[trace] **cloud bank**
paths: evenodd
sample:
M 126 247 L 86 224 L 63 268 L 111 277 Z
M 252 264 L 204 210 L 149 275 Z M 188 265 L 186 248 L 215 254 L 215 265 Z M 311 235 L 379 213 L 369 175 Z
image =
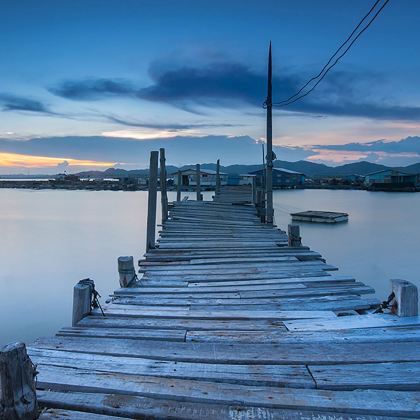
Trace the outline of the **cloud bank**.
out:
M 58 137 L 36 138 L 24 141 L 13 141 L 9 139 L 0 139 L 0 153 L 18 154 L 26 156 L 34 156 L 66 160 L 74 160 L 96 162 L 111 162 L 125 168 L 144 168 L 148 166 L 149 156 L 150 151 L 165 147 L 168 159 L 168 163 L 178 165 L 214 162 L 220 157 L 224 165 L 237 164 L 257 164 L 262 162 L 262 145 L 250 137 L 209 136 L 199 137 L 176 136 L 151 140 L 139 140 L 100 136 L 92 137 L 74 137 Z M 350 143 L 342 145 L 295 147 L 286 147 L 274 146 L 274 150 L 279 160 L 293 161 L 304 160 L 314 161 L 329 164 L 338 164 L 363 160 L 393 166 L 403 166 L 420 162 L 420 137 L 409 137 L 400 141 L 388 142 L 381 140 L 364 144 Z
M 80 101 L 95 101 L 112 97 L 124 97 L 168 104 L 197 113 L 201 107 L 230 107 L 234 106 L 253 107 L 262 105 L 266 88 L 266 75 L 242 63 L 227 61 L 217 61 L 203 65 L 172 67 L 170 63 L 150 66 L 150 75 L 152 83 L 144 87 L 138 86 L 130 80 L 94 78 L 75 80 L 64 80 L 49 88 L 50 92 L 63 98 Z M 359 117 L 389 120 L 403 120 L 416 121 L 420 120 L 420 107 L 395 104 L 383 98 L 377 99 L 369 97 L 369 87 L 383 83 L 376 75 L 345 71 L 336 71 L 327 77 L 316 91 L 307 97 L 283 109 L 294 112 L 335 116 Z M 295 93 L 307 76 L 306 74 L 282 71 L 273 77 L 274 102 L 284 99 Z

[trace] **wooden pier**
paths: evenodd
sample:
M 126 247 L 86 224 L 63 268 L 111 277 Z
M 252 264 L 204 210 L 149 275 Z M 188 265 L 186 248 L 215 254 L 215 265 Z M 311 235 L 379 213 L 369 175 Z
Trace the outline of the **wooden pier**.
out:
M 162 198 L 162 206 L 169 209 L 156 244 L 148 242 L 148 251 L 139 263 L 140 273 L 136 277 L 131 257 L 121 257 L 118 262 L 122 287 L 116 290 L 109 303 L 100 308 L 90 309 L 93 287 L 90 281 L 82 281 L 75 288 L 74 326 L 62 328 L 53 338 L 40 338 L 26 349 L 38 372 L 36 383 L 38 404 L 45 409 L 40 418 L 103 419 L 109 418 L 192 419 L 354 419 L 420 418 L 420 324 L 416 304 L 417 291 L 409 282 L 393 281 L 394 305 L 408 310 L 407 316 L 371 313 L 380 303 L 373 295 L 373 289 L 348 275 L 339 274 L 337 268 L 325 262 L 320 254 L 301 244 L 301 239 L 295 227 L 290 229 L 292 238 L 275 226 L 262 223 L 254 204 L 256 193 L 241 186 L 236 193 L 220 186 L 214 201 L 180 200 L 169 204 Z M 155 191 L 150 191 L 149 206 L 156 208 Z M 152 157 L 153 165 L 157 164 L 156 152 Z

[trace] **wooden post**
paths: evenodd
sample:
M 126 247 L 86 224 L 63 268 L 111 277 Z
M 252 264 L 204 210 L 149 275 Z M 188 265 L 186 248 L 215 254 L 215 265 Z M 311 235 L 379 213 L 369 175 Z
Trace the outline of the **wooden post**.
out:
M 265 218 L 266 216 L 264 204 L 264 189 L 262 188 L 258 188 L 256 192 L 257 208 L 258 209 L 257 214 L 260 218 L 262 223 L 265 223 Z
M 161 197 L 162 219 L 162 224 L 164 224 L 168 217 L 168 205 L 167 190 L 167 186 L 166 177 L 167 177 L 165 161 L 166 161 L 165 156 L 165 149 L 160 147 L 160 185 Z
M 255 206 L 257 203 L 257 199 L 256 182 L 256 178 L 254 175 L 252 178 L 252 201 Z
M 133 282 L 136 277 L 135 269 L 134 267 L 133 256 L 121 256 L 118 258 L 118 262 L 119 282 L 121 287 L 124 288 L 128 287 Z
M 146 252 L 155 247 L 156 221 L 157 182 L 158 174 L 158 156 L 159 152 L 153 150 L 150 155 L 149 179 L 148 194 L 148 204 L 147 225 Z
M 397 279 L 391 279 L 392 290 L 395 296 L 395 304 L 392 308 L 393 313 L 396 313 L 398 316 L 403 317 L 418 316 L 418 290 L 416 286 L 410 282 L 405 280 Z
M 296 224 L 289 224 L 288 227 L 288 243 L 289 247 L 298 247 L 302 246 L 301 238 L 300 233 L 300 226 Z
M 177 178 L 177 199 L 176 199 L 178 202 L 181 201 L 181 192 L 182 176 L 181 171 L 182 170 L 178 169 Z
M 27 354 L 25 344 L 21 343 L 12 343 L 0 349 L 0 418 L 6 420 L 13 420 L 21 419 L 30 420 L 38 418 L 38 412 L 35 381 L 36 371 L 35 367 Z
M 220 178 L 220 159 L 217 159 L 216 174 L 216 184 L 215 193 L 216 195 L 220 194 L 221 179 Z
M 200 164 L 196 164 L 196 199 L 197 201 L 201 201 L 202 200 L 201 191 L 201 182 L 200 175 L 201 177 L 200 168 Z
M 268 67 L 268 87 L 266 103 L 267 113 L 267 144 L 266 167 L 266 223 L 271 224 L 273 223 L 273 201 L 272 178 L 273 159 L 272 144 L 272 65 L 271 42 L 269 48 Z
M 92 294 L 94 287 L 94 281 L 89 279 L 85 279 L 80 281 L 74 286 L 73 293 L 73 307 L 72 322 L 72 326 L 76 326 L 80 320 L 89 315 L 91 311 Z

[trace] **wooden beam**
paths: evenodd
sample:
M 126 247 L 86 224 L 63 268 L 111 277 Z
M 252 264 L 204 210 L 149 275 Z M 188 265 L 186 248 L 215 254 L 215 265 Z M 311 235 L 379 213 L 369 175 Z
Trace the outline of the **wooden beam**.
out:
M 156 223 L 156 212 L 157 190 L 158 164 L 158 151 L 152 151 L 150 155 L 149 179 L 148 198 L 147 230 L 146 251 L 155 247 Z

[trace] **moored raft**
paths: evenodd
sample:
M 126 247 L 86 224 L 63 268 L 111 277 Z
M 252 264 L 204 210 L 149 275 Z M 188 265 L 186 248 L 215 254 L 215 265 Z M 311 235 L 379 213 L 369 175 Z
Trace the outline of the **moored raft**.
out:
M 337 212 L 323 211 L 318 211 L 310 210 L 310 211 L 291 213 L 292 219 L 294 221 L 299 221 L 317 223 L 331 223 L 348 222 L 348 213 Z

